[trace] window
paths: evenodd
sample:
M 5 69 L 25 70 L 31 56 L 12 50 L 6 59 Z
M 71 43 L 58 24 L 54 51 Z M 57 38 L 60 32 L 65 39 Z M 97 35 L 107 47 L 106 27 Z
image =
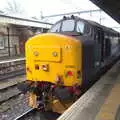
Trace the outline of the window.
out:
M 60 30 L 61 22 L 56 24 L 51 28 L 50 32 L 59 32 Z
M 4 49 L 4 39 L 5 39 L 3 35 L 0 35 L 0 49 Z
M 81 21 L 78 21 L 77 24 L 76 31 L 82 33 L 83 35 L 84 31 L 84 28 L 85 24 Z
M 91 28 L 87 23 L 85 26 L 85 34 L 89 34 L 91 30 Z
M 75 21 L 73 20 L 65 20 L 64 22 L 63 20 L 61 31 L 63 32 L 67 31 L 70 32 L 74 31 L 75 23 Z
M 110 38 L 112 46 L 114 46 L 118 45 L 119 41 L 118 43 L 118 37 L 114 36 L 111 36 L 111 40 Z

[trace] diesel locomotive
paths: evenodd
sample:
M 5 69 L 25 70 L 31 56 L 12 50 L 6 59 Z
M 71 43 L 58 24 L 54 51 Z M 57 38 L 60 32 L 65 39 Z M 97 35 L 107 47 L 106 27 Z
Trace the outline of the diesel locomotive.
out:
M 26 76 L 27 80 L 26 82 L 28 90 L 29 98 L 29 105 L 34 108 L 38 108 L 45 111 L 50 110 L 60 113 L 63 113 L 73 102 L 79 98 L 81 94 L 81 90 L 88 86 L 93 80 L 94 76 L 96 76 L 99 71 L 107 65 L 108 65 L 115 59 L 120 55 L 120 34 L 114 30 L 104 26 L 92 21 L 82 19 L 78 17 L 72 15 L 71 17 L 65 17 L 52 26 L 48 33 L 40 34 L 33 37 L 29 39 L 26 43 L 25 49 L 26 53 Z

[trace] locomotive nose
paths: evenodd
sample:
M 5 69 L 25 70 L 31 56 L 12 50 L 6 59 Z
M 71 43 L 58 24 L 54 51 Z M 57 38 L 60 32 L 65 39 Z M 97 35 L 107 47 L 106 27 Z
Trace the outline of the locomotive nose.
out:
M 50 34 L 50 33 L 48 34 L 38 35 L 27 42 L 26 47 L 27 55 L 26 53 L 27 62 L 26 62 L 29 67 L 31 71 L 31 76 L 29 71 L 28 75 L 27 73 L 28 80 L 30 76 L 34 79 L 38 81 L 43 81 L 50 82 L 56 84 L 56 80 L 59 75 L 60 79 L 64 85 L 69 86 L 70 86 L 78 82 L 80 82 L 80 80 L 78 81 L 77 72 L 77 71 L 81 71 L 81 62 L 80 64 L 81 58 L 81 45 L 80 41 L 76 40 L 76 39 L 71 37 L 58 34 Z

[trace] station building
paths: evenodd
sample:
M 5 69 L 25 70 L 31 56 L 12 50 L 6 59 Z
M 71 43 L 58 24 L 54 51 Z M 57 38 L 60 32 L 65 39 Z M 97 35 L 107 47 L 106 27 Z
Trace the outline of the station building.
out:
M 53 24 L 42 22 L 37 20 L 21 18 L 20 17 L 16 17 L 0 14 L 0 58 L 6 57 L 19 56 L 24 56 L 24 48 L 26 40 L 30 37 L 36 34 L 36 33 L 40 33 L 47 32 L 47 31 L 51 26 Z

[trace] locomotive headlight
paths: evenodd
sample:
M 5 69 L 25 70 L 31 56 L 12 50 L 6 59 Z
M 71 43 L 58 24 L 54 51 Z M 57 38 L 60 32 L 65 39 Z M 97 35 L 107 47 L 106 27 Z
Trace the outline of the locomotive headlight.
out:
M 52 54 L 55 58 L 56 57 L 58 56 L 57 52 L 53 52 Z
M 42 65 L 42 70 L 47 71 L 48 71 L 49 68 L 48 64 L 44 64 L 46 65 Z
M 36 50 L 33 54 L 35 55 L 33 56 L 39 56 L 39 52 L 37 51 Z

